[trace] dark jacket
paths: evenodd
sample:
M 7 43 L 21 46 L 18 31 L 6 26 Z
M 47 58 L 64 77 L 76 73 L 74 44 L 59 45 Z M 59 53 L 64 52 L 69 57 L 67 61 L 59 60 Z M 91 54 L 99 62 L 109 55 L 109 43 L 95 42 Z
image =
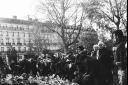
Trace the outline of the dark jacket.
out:
M 114 53 L 114 61 L 116 62 L 120 62 L 120 65 L 121 69 L 126 69 L 127 65 L 127 59 L 125 46 L 125 42 L 121 42 L 117 44 L 116 44 L 114 48 L 115 48 Z
M 82 63 L 78 65 L 78 70 L 79 68 L 78 72 L 79 70 L 78 78 L 79 79 L 77 79 L 79 84 L 82 85 L 97 85 L 95 82 L 96 79 L 98 79 L 99 73 L 99 64 L 97 60 L 90 57 L 86 56 Z
M 82 51 L 81 53 L 77 55 L 75 62 L 77 64 L 79 64 L 83 62 L 83 61 L 87 56 L 87 51 Z
M 111 69 L 112 71 L 113 63 L 113 55 L 112 51 L 107 49 L 108 48 L 102 47 L 104 48 L 99 49 L 99 56 L 98 60 L 100 64 L 101 65 L 106 68 L 106 69 L 110 71 Z
M 1 56 L 0 57 L 0 68 L 4 66 L 4 62 Z
M 113 82 L 113 78 L 112 74 L 113 66 L 114 65 L 113 62 L 113 58 L 112 51 L 111 51 L 104 47 L 104 48 L 99 49 L 99 56 L 98 60 L 99 64 L 99 85 L 107 85 L 107 83 L 112 83 Z
M 13 49 L 14 50 L 11 50 L 7 51 L 8 59 L 8 60 L 10 64 L 15 63 L 17 63 L 17 51 Z M 13 61 L 13 62 L 12 63 L 12 61 Z

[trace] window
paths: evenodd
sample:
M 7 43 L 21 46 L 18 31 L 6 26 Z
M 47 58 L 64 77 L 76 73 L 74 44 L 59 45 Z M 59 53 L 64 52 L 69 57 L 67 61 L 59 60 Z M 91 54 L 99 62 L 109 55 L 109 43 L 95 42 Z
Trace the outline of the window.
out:
M 16 40 L 19 42 L 16 43 L 20 43 L 20 39 Z
M 24 28 L 23 26 L 22 30 L 26 29 Z
M 20 30 L 22 30 L 22 27 L 20 27 Z
M 29 30 L 28 26 L 26 29 L 27 30 Z
M 13 25 L 13 30 L 14 28 L 16 32 L 17 29 L 17 26 Z
M 18 47 L 18 51 L 21 51 L 21 47 Z
M 4 45 L 3 39 L 1 39 L 1 45 Z
M 30 38 L 30 34 L 29 32 L 29 36 Z
M 24 36 L 25 38 L 25 34 L 24 32 Z
M 25 38 L 24 40 L 24 45 L 26 45 Z
M 12 41 L 14 43 L 15 43 L 13 38 Z
M 19 31 L 18 33 L 18 38 L 19 36 Z
M 15 42 L 13 38 L 12 40 L 12 44 L 15 45 Z
M 13 31 L 13 35 L 14 37 L 14 33 Z
M 31 42 L 30 38 L 28 42 L 31 43 Z
M 6 39 L 7 43 L 9 43 L 9 38 Z
M 26 51 L 26 47 L 24 47 L 24 51 Z
M 2 34 L 2 31 L 0 31 L 0 36 L 4 36 Z
M 6 36 L 8 36 L 8 32 L 6 32 Z
M 2 27 L 5 28 L 5 26 Z
M 4 47 L 1 47 L 1 51 L 4 52 Z
M 3 39 L 1 39 L 1 43 L 3 43 Z
M 7 51 L 9 51 L 9 47 L 7 47 Z

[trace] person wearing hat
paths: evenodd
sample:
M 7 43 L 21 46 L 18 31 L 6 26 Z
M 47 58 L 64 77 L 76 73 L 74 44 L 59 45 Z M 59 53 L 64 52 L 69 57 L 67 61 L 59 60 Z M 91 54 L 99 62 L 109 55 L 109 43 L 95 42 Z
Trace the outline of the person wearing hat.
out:
M 116 72 L 116 75 L 119 81 L 117 83 L 120 85 L 126 85 L 124 79 L 125 81 L 124 75 L 125 77 L 125 72 L 127 68 L 127 61 L 126 57 L 127 59 L 126 55 L 126 51 L 125 47 L 126 41 L 122 31 L 121 30 L 117 30 L 112 34 L 114 34 L 113 39 L 114 45 L 113 49 L 114 57 L 114 61 L 115 65 L 117 68 L 115 72 Z
M 78 64 L 82 62 L 80 61 L 83 61 L 87 55 L 87 50 L 81 45 L 82 46 L 78 46 L 78 54 L 76 60 L 77 65 Z

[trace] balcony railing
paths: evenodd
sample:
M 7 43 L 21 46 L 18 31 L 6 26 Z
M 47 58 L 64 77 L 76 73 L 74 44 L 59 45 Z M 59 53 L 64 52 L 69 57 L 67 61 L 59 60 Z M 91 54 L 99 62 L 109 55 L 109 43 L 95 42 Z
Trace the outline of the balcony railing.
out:
M 26 45 L 26 43 L 22 43 L 25 45 Z
M 1 43 L 1 45 L 4 45 L 4 43 Z
M 6 45 L 11 45 L 11 43 L 6 43 Z
M 15 45 L 15 43 L 12 43 L 12 45 Z
M 22 43 L 17 43 L 17 45 L 22 45 Z
M 34 45 L 34 43 L 27 43 L 27 45 Z

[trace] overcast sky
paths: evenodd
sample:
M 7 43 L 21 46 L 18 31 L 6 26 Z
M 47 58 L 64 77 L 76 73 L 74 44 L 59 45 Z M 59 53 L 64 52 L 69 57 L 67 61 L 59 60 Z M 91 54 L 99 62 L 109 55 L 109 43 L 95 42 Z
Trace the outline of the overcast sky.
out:
M 0 0 L 0 17 L 8 18 L 12 18 L 12 16 L 16 16 L 20 19 L 27 19 L 28 14 L 29 15 L 33 17 L 36 16 L 34 17 L 39 17 L 39 13 L 37 11 L 37 5 L 39 4 L 39 0 Z
M 0 0 L 0 17 L 8 18 L 12 18 L 12 16 L 17 16 L 17 18 L 22 19 L 27 19 L 28 17 L 28 15 L 33 18 L 37 18 L 40 19 L 41 17 L 41 21 L 45 21 L 46 20 L 46 16 L 48 15 L 44 14 L 40 14 L 38 9 L 37 11 L 37 6 L 39 6 L 41 0 L 5 0 Z M 44 0 L 42 0 L 42 1 L 46 1 Z M 81 0 L 77 0 L 79 1 Z

